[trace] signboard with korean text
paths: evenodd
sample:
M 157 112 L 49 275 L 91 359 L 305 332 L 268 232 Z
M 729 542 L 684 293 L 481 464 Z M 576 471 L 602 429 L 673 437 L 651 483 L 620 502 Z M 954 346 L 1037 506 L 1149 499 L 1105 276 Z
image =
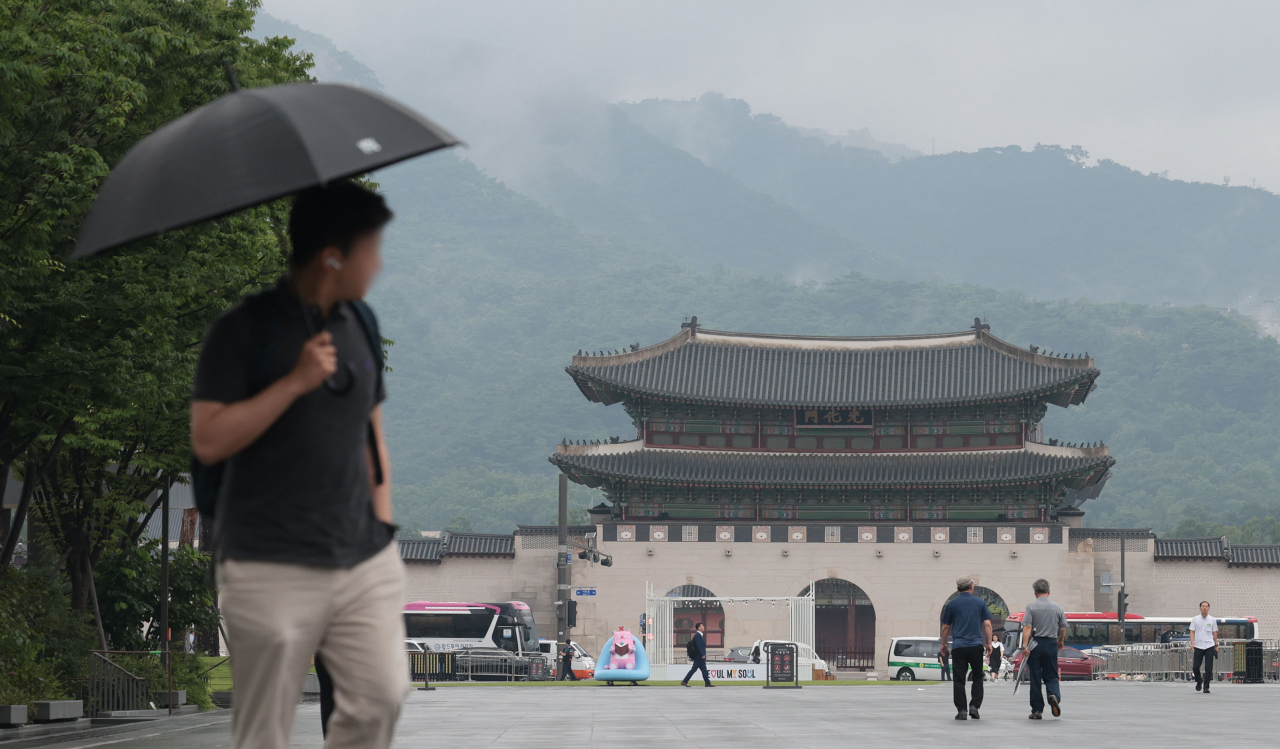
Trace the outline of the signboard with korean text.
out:
M 771 643 L 766 645 L 768 669 L 765 688 L 800 688 L 797 665 L 797 646 L 793 643 Z
M 853 407 L 821 407 L 817 408 L 794 408 L 794 422 L 797 428 L 850 428 L 873 427 L 876 420 L 876 413 L 874 409 Z

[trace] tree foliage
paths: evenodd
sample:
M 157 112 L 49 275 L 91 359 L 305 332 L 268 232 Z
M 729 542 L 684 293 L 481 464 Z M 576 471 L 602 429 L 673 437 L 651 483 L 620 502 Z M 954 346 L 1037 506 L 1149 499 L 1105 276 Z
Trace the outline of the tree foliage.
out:
M 73 606 L 85 606 L 84 570 L 111 546 L 135 542 L 140 503 L 155 489 L 158 475 L 177 475 L 187 464 L 186 401 L 197 344 L 213 316 L 284 267 L 278 206 L 267 206 L 132 244 L 124 249 L 73 262 L 66 261 L 97 188 L 112 165 L 145 134 L 229 91 L 222 63 L 231 62 L 246 87 L 306 80 L 310 58 L 290 51 L 288 39 L 251 39 L 256 0 L 49 0 L 15 0 L 0 18 L 0 183 L 0 467 L 13 463 L 26 483 L 20 511 L 34 494 L 36 509 L 71 576 Z
M 159 647 L 160 545 L 156 539 L 146 543 L 111 549 L 104 557 L 95 575 L 103 607 L 103 622 L 111 650 L 153 650 Z M 174 642 L 180 642 L 182 632 L 216 628 L 218 621 L 214 608 L 215 596 L 205 583 L 210 561 L 193 548 L 184 546 L 171 550 L 169 565 L 170 606 L 168 614 Z

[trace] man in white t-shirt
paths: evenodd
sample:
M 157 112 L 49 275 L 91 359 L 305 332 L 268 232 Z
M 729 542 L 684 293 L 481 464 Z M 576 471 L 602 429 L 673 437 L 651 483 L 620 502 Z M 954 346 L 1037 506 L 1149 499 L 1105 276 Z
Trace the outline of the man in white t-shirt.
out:
M 1213 662 L 1218 650 L 1218 627 L 1216 619 L 1209 616 L 1210 604 L 1203 600 L 1200 604 L 1200 615 L 1193 618 L 1190 625 L 1192 645 L 1194 649 L 1193 672 L 1196 682 L 1196 690 L 1208 695 L 1213 677 Z M 1205 669 L 1202 683 L 1201 668 L 1203 662 Z

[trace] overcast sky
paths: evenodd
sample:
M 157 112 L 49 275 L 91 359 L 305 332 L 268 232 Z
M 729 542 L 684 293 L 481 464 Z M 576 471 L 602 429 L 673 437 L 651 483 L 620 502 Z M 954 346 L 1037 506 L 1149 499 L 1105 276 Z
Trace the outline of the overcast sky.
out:
M 711 90 L 748 101 L 755 111 L 775 113 L 789 123 L 838 133 L 865 128 L 884 141 L 900 142 L 926 153 L 1038 142 L 1084 146 L 1094 158 L 1110 158 L 1142 171 L 1167 172 L 1171 178 L 1258 185 L 1280 192 L 1280 43 L 1280 2 L 805 2 L 574 0 L 544 3 L 476 0 L 265 0 L 267 12 L 329 37 L 375 69 L 392 94 L 406 95 L 417 81 L 446 77 L 475 91 L 475 111 L 498 117 L 504 101 L 536 93 L 585 93 L 613 101 L 649 98 L 692 98 Z M 476 146 L 477 133 L 458 132 Z M 430 102 L 413 101 L 431 116 Z M 441 107 L 469 106 L 465 98 Z

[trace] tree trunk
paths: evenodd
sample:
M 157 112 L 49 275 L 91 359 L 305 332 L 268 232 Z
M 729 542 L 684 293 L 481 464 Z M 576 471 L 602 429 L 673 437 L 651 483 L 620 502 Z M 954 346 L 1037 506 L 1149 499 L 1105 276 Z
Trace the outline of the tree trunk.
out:
M 42 472 L 47 470 L 51 467 L 66 434 L 74 423 L 72 418 L 66 418 L 60 427 L 51 445 L 43 465 L 39 466 L 33 461 L 28 461 L 24 474 L 23 488 L 12 523 L 12 529 L 0 553 L 0 569 L 6 569 L 12 561 L 22 523 L 26 522 L 31 500 L 31 496 Z M 32 544 L 37 541 L 36 534 L 32 533 L 33 528 L 28 527 L 28 560 L 32 559 Z
M 89 591 L 85 560 L 87 556 L 87 549 L 73 548 L 68 554 L 66 568 L 71 588 L 70 595 L 70 609 L 79 614 L 87 613 L 89 601 Z

